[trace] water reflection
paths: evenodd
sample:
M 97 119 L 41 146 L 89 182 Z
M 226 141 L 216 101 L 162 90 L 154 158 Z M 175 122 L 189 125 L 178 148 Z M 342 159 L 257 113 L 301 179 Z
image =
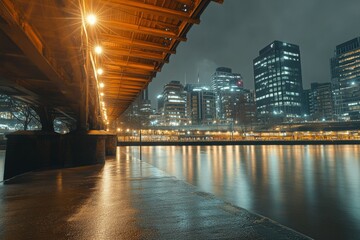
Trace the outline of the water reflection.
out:
M 318 239 L 353 239 L 358 237 L 360 233 L 360 149 L 358 145 L 329 146 L 221 146 L 143 147 L 143 160 L 177 177 L 197 186 L 203 191 L 210 192 L 237 205 L 269 217 L 292 228 Z M 126 150 L 134 155 L 138 155 L 138 148 L 129 146 Z

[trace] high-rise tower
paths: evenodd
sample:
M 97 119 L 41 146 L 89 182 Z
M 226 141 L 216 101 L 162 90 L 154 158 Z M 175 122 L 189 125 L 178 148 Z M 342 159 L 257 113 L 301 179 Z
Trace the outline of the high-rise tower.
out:
M 216 114 L 218 119 L 223 120 L 229 121 L 233 121 L 234 110 L 234 106 L 235 100 L 234 100 L 236 93 L 242 91 L 243 85 L 242 76 L 237 73 L 232 73 L 232 69 L 224 67 L 218 67 L 212 77 L 212 83 L 213 89 L 215 93 L 216 99 Z
M 215 119 L 216 114 L 215 107 L 215 94 L 213 90 L 206 86 L 198 84 L 188 84 L 184 87 L 187 93 L 187 111 L 188 117 L 192 125 L 211 124 Z
M 187 123 L 186 110 L 186 93 L 184 90 L 184 86 L 178 81 L 172 81 L 165 85 L 162 95 L 158 96 L 158 109 L 162 116 L 161 125 L 170 126 L 176 126 L 183 125 Z
M 259 56 L 253 60 L 254 70 L 254 76 L 256 96 L 256 101 L 258 117 L 263 121 L 267 122 L 272 119 L 279 119 L 289 121 L 302 116 L 302 79 L 301 68 L 300 51 L 299 46 L 279 41 L 274 41 L 259 52 Z
M 340 120 L 351 120 L 360 119 L 360 36 L 337 46 L 335 51 L 335 55 L 331 60 L 331 72 L 333 92 L 335 111 L 336 118 Z

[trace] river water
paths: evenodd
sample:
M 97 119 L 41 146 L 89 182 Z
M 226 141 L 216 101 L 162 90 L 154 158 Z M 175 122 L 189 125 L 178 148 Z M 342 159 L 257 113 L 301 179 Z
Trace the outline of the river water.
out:
M 196 186 L 202 191 L 211 193 L 220 198 L 251 211 L 265 216 L 316 239 L 360 239 L 360 145 L 308 145 L 306 146 L 168 146 L 142 147 L 142 160 L 147 162 L 176 177 Z M 121 151 L 126 151 L 135 157 L 139 157 L 139 147 L 121 147 Z

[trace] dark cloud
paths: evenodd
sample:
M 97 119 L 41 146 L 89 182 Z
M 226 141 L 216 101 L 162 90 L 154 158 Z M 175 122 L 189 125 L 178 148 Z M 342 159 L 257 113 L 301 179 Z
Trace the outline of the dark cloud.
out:
M 258 51 L 274 40 L 280 40 L 298 44 L 301 48 L 303 81 L 304 88 L 309 88 L 311 82 L 325 82 L 330 81 L 330 73 L 329 60 L 333 54 L 335 46 L 350 39 L 360 36 L 359 24 L 360 20 L 360 0 L 354 0 L 240 0 L 225 0 L 223 5 L 211 3 L 201 17 L 201 24 L 193 26 L 188 35 L 188 41 L 180 44 L 177 50 L 177 54 L 172 56 L 169 62 L 157 76 L 150 85 L 151 101 L 156 105 L 156 95 L 161 93 L 163 85 L 172 80 L 178 80 L 184 83 L 186 74 L 187 82 L 196 82 L 199 72 L 201 82 L 210 84 L 210 77 L 217 66 L 224 66 L 231 67 L 234 72 L 241 73 L 244 79 L 245 87 L 250 88 L 254 86 L 252 61 L 258 55 Z

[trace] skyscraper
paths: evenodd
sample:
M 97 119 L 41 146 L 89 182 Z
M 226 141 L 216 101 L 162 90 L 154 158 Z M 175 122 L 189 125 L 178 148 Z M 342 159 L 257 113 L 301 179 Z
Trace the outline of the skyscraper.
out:
M 151 107 L 151 102 L 148 97 L 148 88 L 147 88 L 142 91 L 141 92 L 139 96 L 139 109 L 140 115 L 144 118 L 148 126 L 149 116 L 153 113 L 153 109 Z
M 178 81 L 172 81 L 165 85 L 163 92 L 158 98 L 158 105 L 159 109 L 157 110 L 160 112 L 162 117 L 160 125 L 171 126 L 176 126 L 183 125 L 188 122 L 186 115 L 186 93 L 184 90 L 184 86 Z
M 331 83 L 312 83 L 310 92 L 309 97 L 309 111 L 312 120 L 318 120 L 316 121 L 327 120 L 332 120 L 333 118 L 334 111 L 333 110 L 333 105 L 332 90 Z
M 214 121 L 216 117 L 215 98 L 215 94 L 213 90 L 206 86 L 198 84 L 188 84 L 184 87 L 187 93 L 187 111 L 188 117 L 192 125 L 210 124 Z
M 272 119 L 279 119 L 287 121 L 301 117 L 302 111 L 302 79 L 301 68 L 300 51 L 299 46 L 279 41 L 274 41 L 259 52 L 259 56 L 253 60 L 257 111 L 259 118 L 263 121 L 268 121 Z
M 335 54 L 331 61 L 331 73 L 333 89 L 335 112 L 335 114 L 338 120 L 351 120 L 360 119 L 360 36 L 337 46 L 336 47 Z
M 152 108 L 151 107 L 151 102 L 148 98 L 148 89 L 143 89 L 145 90 L 141 91 L 137 98 L 133 101 L 125 112 L 122 117 L 122 120 L 126 122 L 133 127 L 144 127 L 149 125 L 150 123 L 150 116 L 153 112 Z
M 252 125 L 256 123 L 256 109 L 255 98 L 255 94 L 253 90 L 243 89 L 237 96 L 238 96 L 238 98 L 236 102 L 236 107 L 235 124 L 242 125 Z
M 216 98 L 216 114 L 218 119 L 228 121 L 233 121 L 234 111 L 235 107 L 234 106 L 236 95 L 239 91 L 240 92 L 243 87 L 243 83 L 241 74 L 236 73 L 232 73 L 232 69 L 224 67 L 218 67 L 212 77 L 212 83 Z
M 302 111 L 304 119 L 304 120 L 308 120 L 308 118 L 310 114 L 310 103 L 312 100 L 312 94 L 311 89 L 303 89 L 303 94 L 302 99 L 303 97 L 302 107 Z

